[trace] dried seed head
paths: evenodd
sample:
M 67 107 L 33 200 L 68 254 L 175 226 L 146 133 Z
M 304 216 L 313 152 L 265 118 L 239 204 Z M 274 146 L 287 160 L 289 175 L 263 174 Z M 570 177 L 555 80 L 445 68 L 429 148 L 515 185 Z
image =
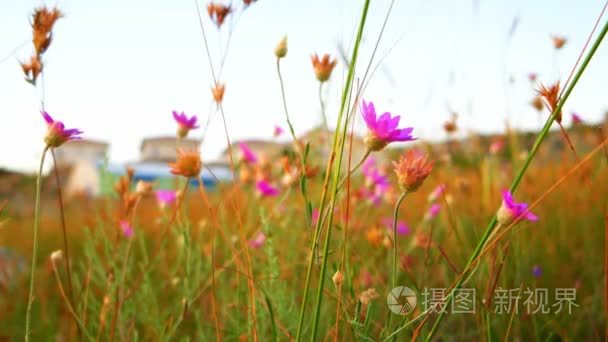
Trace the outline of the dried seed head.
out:
M 52 41 L 52 37 L 53 37 L 52 33 L 48 33 L 36 30 L 34 30 L 33 37 L 32 41 L 37 55 L 41 55 L 42 54 L 47 50 L 50 45 Z
M 32 55 L 29 62 L 21 62 L 20 64 L 28 82 L 34 85 L 36 84 L 36 81 L 40 73 L 42 72 L 43 66 L 38 56 L 39 55 Z
M 560 88 L 560 82 L 558 81 L 551 86 L 547 87 L 541 84 L 539 90 L 536 91 L 542 96 L 546 102 L 552 113 L 556 110 L 559 102 Z M 560 112 L 556 114 L 555 120 L 560 124 L 562 120 L 562 113 L 560 109 Z
M 232 12 L 232 8 L 228 5 L 219 4 L 211 2 L 207 6 L 207 10 L 208 14 L 213 22 L 215 23 L 218 28 L 221 28 L 227 16 Z
M 59 18 L 63 17 L 63 14 L 57 7 L 50 9 L 45 6 L 40 7 L 36 8 L 32 17 L 32 21 L 31 23 L 33 30 L 42 32 L 47 33 L 51 32 L 55 23 Z

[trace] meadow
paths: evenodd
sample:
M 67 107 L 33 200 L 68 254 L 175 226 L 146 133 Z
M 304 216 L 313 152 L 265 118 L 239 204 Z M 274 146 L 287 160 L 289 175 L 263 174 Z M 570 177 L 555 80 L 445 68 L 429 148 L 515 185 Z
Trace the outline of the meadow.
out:
M 546 341 L 607 339 L 608 282 L 608 122 L 590 123 L 561 110 L 588 66 L 608 29 L 602 12 L 568 78 L 548 85 L 529 75 L 536 88 L 533 104 L 546 122 L 535 132 L 522 132 L 507 127 L 502 134 L 455 136 L 459 129 L 457 116 L 436 129 L 444 131 L 448 141 L 436 143 L 416 139 L 416 131 L 387 108 L 382 108 L 364 95 L 376 61 L 357 60 L 371 0 L 361 1 L 360 19 L 349 54 L 336 122 L 318 129 L 326 139 L 300 139 L 291 125 L 280 64 L 290 55 L 287 38 L 278 42 L 274 53 L 284 110 L 274 134 L 290 137 L 278 154 L 268 155 L 232 140 L 224 120 L 229 165 L 234 180 L 209 187 L 199 182 L 206 156 L 180 147 L 180 141 L 205 128 L 205 120 L 180 112 L 167 113 L 167 125 L 176 128 L 176 160 L 170 163 L 171 182 L 135 181 L 132 169 L 120 177 L 101 172 L 105 196 L 64 199 L 60 186 L 43 188 L 42 183 L 55 183 L 56 168 L 43 175 L 42 164 L 52 163 L 54 150 L 86 136 L 86 127 L 73 128 L 45 107 L 39 122 L 48 129 L 41 138 L 41 169 L 15 190 L 32 198 L 26 209 L 18 208 L 13 198 L 0 199 L 0 243 L 5 251 L 0 263 L 0 340 L 84 341 L 241 341 L 328 340 L 343 341 L 436 340 L 523 340 Z M 46 50 L 51 47 L 53 25 L 65 20 L 60 9 L 39 6 L 32 17 L 34 56 L 22 65 L 27 81 L 40 88 Z M 226 18 L 259 3 L 251 0 L 236 5 L 208 4 L 198 9 L 204 38 L 203 20 L 210 20 L 220 29 Z M 316 77 L 320 88 L 332 80 L 336 57 L 313 55 L 311 77 Z M 218 118 L 223 118 L 224 85 L 217 79 L 209 80 Z M 355 121 L 363 122 L 367 130 L 361 137 L 353 128 Z M 359 76 L 355 65 L 367 66 Z M 320 96 L 323 119 L 325 100 Z M 574 122 L 566 126 L 563 116 Z

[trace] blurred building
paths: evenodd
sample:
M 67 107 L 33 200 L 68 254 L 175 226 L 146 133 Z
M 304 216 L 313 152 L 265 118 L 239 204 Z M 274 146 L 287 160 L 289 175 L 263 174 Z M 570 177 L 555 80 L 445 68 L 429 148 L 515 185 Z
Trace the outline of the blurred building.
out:
M 240 153 L 239 144 L 244 143 L 257 155 L 262 158 L 266 158 L 270 160 L 274 160 L 288 151 L 294 151 L 294 143 L 290 136 L 285 142 L 279 142 L 275 140 L 252 139 L 232 142 L 232 152 L 235 161 L 239 159 Z M 303 150 L 307 144 L 310 144 L 310 150 L 309 159 L 313 159 L 326 161 L 329 156 L 329 152 L 333 141 L 334 131 L 327 131 L 323 128 L 317 127 L 303 134 L 297 138 L 298 142 L 298 148 Z M 352 140 L 348 135 L 344 150 L 346 159 L 351 154 L 352 164 L 356 163 L 362 158 L 366 151 L 366 146 L 362 137 L 358 135 L 353 135 Z M 388 154 L 384 151 L 374 152 L 374 157 L 381 163 L 388 161 Z M 226 148 L 222 153 L 221 159 L 229 163 L 229 152 Z M 343 165 L 348 165 L 344 162 Z
M 229 164 L 230 162 L 230 150 L 232 150 L 233 158 L 235 164 L 241 156 L 241 151 L 239 147 L 240 144 L 246 144 L 258 157 L 271 160 L 275 159 L 283 153 L 286 149 L 291 148 L 291 145 L 271 140 L 255 139 L 246 139 L 248 140 L 235 141 L 231 142 L 231 149 L 225 148 L 220 157 L 220 161 Z
M 140 160 L 143 162 L 170 162 L 176 160 L 177 152 L 178 147 L 185 150 L 190 151 L 200 150 L 201 141 L 196 139 L 181 139 L 178 141 L 175 136 L 165 136 L 161 137 L 145 138 L 142 142 L 140 148 Z
M 198 151 L 200 148 L 201 141 L 197 139 L 178 139 L 173 136 L 163 136 L 157 137 L 145 138 L 142 142 L 140 148 L 140 160 L 126 165 L 118 165 L 110 166 L 107 171 L 116 176 L 125 174 L 127 165 L 133 169 L 135 181 L 142 180 L 155 183 L 157 188 L 169 188 L 175 185 L 174 181 L 175 177 L 170 171 L 168 163 L 176 161 L 178 148 L 188 151 Z M 232 177 L 229 166 L 224 163 L 210 163 L 204 161 L 200 179 L 207 187 L 215 186 L 218 182 L 231 181 Z M 191 179 L 191 183 L 196 186 L 200 180 Z
M 107 155 L 109 144 L 101 141 L 89 140 L 75 140 L 67 142 L 61 146 L 54 149 L 56 163 L 54 166 L 59 171 L 62 189 L 67 199 L 76 195 L 97 196 L 100 192 L 101 179 L 99 169 L 103 165 Z M 54 169 L 47 177 L 45 184 L 45 190 L 51 190 L 56 189 L 56 183 L 53 175 Z

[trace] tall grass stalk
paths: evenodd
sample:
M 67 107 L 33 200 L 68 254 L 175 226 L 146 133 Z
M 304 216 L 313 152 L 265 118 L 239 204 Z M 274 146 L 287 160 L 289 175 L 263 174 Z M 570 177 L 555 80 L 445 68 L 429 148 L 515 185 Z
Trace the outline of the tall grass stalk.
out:
M 258 340 L 256 324 L 256 311 L 255 288 L 251 257 L 247 245 L 247 240 L 244 232 L 244 228 L 238 205 L 237 200 L 233 198 L 232 206 L 237 218 L 239 235 L 241 242 L 245 251 L 245 255 L 247 272 L 247 283 L 249 294 L 250 308 L 253 321 L 252 330 L 254 342 Z M 200 8 L 198 4 L 198 0 L 194 0 L 198 19 L 203 38 L 205 50 L 213 80 L 216 86 L 218 83 L 210 52 L 202 19 Z M 218 106 L 220 111 L 227 143 L 230 165 L 232 173 L 233 181 L 236 184 L 238 180 L 237 177 L 232 149 L 232 145 L 229 137 L 226 119 L 222 103 L 218 101 Z
M 37 175 L 36 186 L 34 223 L 33 246 L 30 276 L 30 284 L 26 314 L 25 331 L 25 342 L 29 341 L 31 317 L 31 311 L 34 299 L 35 277 L 36 264 L 38 244 L 38 233 L 40 214 L 41 178 L 46 154 L 49 148 L 48 146 L 45 146 L 41 156 L 39 169 Z
M 602 29 L 577 72 L 558 103 L 554 111 L 552 112 L 538 136 L 528 156 L 515 178 L 510 187 L 510 191 L 513 192 L 517 189 L 524 175 L 539 149 L 541 144 L 547 135 L 556 117 L 561 111 L 563 106 L 569 97 L 601 43 L 603 39 L 608 31 L 608 20 L 604 25 Z M 467 263 L 464 269 L 468 269 L 477 258 L 493 231 L 497 223 L 497 219 L 495 215 L 488 225 L 482 237 L 478 243 Z M 436 332 L 445 316 L 443 312 L 438 316 L 425 341 L 430 341 Z M 454 289 L 460 288 L 463 283 L 464 277 L 461 277 L 454 287 Z M 450 291 L 446 299 L 449 306 L 453 298 Z
M 67 306 L 69 311 L 73 317 L 78 327 L 81 332 L 82 340 L 84 340 L 84 335 L 90 340 L 94 339 L 92 337 L 86 328 L 82 320 L 78 316 L 70 302 L 66 294 L 61 281 L 57 267 L 54 260 L 51 257 L 51 265 L 59 290 L 60 294 L 63 298 Z
M 340 111 L 338 116 L 337 125 L 327 166 L 319 210 L 319 212 L 323 212 L 327 195 L 327 190 L 333 162 L 336 156 L 336 152 L 338 144 L 338 133 L 341 127 L 341 123 L 346 105 L 346 101 L 349 94 L 354 76 L 356 62 L 364 25 L 366 20 L 370 0 L 366 0 L 364 5 L 356 39 L 348 72 L 346 83 L 344 87 L 341 100 Z M 309 261 L 308 266 L 303 296 L 298 323 L 296 338 L 296 342 L 301 340 L 303 324 L 308 296 L 311 276 L 314 260 L 314 251 L 316 247 L 320 233 L 321 220 L 319 219 L 316 226 L 315 233 L 310 251 Z M 315 322 L 313 328 L 313 341 L 315 336 L 318 322 L 318 313 L 321 298 L 319 295 L 317 303 L 317 307 L 315 311 Z M 325 254 L 319 287 L 322 291 L 322 285 L 326 264 L 326 252 Z
M 332 148 L 332 155 L 337 155 L 337 162 L 334 166 L 333 178 L 330 203 L 329 208 L 330 213 L 328 222 L 323 254 L 322 264 L 319 279 L 312 331 L 311 338 L 312 341 L 316 340 L 316 335 L 319 323 L 321 307 L 323 300 L 323 291 L 325 280 L 329 248 L 333 223 L 333 213 L 337 197 L 341 167 L 344 149 L 345 139 L 348 129 L 348 119 L 344 124 L 343 130 L 341 124 L 344 109 L 346 106 L 346 99 L 351 90 L 355 67 L 356 67 L 359 48 L 369 8 L 370 0 L 366 0 L 363 8 L 350 66 L 344 90 L 342 96 L 341 110 L 338 119 L 337 127 Z M 340 132 L 342 136 L 338 147 L 338 133 Z
M 340 264 L 338 271 L 342 278 L 342 279 L 333 283 L 336 285 L 338 294 L 336 304 L 336 318 L 334 328 L 335 333 L 334 336 L 334 341 L 338 341 L 340 332 L 340 317 L 342 300 L 343 280 L 345 278 L 349 278 L 343 276 L 344 272 L 348 273 L 347 261 L 348 234 L 351 208 L 350 201 L 346 201 L 345 220 Z M 350 126 L 350 132 L 349 149 L 347 167 L 349 169 L 351 168 L 352 158 L 353 136 L 354 134 L 353 129 L 354 119 Z M 346 198 L 350 198 L 350 192 L 351 188 L 350 183 L 350 178 L 347 178 L 346 191 Z
M 62 190 L 60 179 L 59 169 L 57 166 L 54 150 L 53 148 L 50 149 L 53 162 L 55 179 L 57 188 L 58 205 L 59 205 L 62 230 L 63 240 L 65 259 L 65 264 L 66 274 L 68 285 L 68 297 L 70 300 L 70 304 L 73 308 L 75 305 L 73 290 L 73 284 L 72 279 L 67 235 L 67 231 L 63 201 Z

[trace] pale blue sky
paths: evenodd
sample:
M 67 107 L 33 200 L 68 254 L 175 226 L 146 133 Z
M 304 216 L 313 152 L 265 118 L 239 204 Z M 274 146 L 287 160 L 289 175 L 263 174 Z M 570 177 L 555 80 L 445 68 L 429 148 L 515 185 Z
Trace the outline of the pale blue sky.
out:
M 542 82 L 549 83 L 560 77 L 563 82 L 576 59 L 603 5 L 602 1 L 544 0 L 480 1 L 476 11 L 472 0 L 397 0 L 379 51 L 380 56 L 396 44 L 378 74 L 371 80 L 364 97 L 375 102 L 378 110 L 402 114 L 402 123 L 415 127 L 414 135 L 428 139 L 443 138 L 441 125 L 449 116 L 448 106 L 459 112 L 461 128 L 489 132 L 503 131 L 507 113 L 503 83 L 504 67 L 516 80 L 509 90 L 508 120 L 516 127 L 531 129 L 538 126 L 539 117 L 528 104 L 534 94 L 526 74 L 535 70 Z M 203 150 L 203 159 L 212 160 L 225 148 L 225 138 L 219 114 L 213 114 L 210 90 L 212 80 L 193 1 L 127 0 L 59 0 L 46 5 L 58 5 L 68 15 L 56 23 L 54 41 L 46 55 L 45 83 L 47 111 L 70 127 L 82 128 L 85 137 L 110 141 L 111 162 L 137 160 L 140 140 L 145 136 L 174 134 L 175 128 L 170 112 L 175 109 L 199 116 L 204 122 L 209 115 L 214 115 Z M 273 53 L 274 46 L 285 33 L 289 38 L 289 54 L 282 63 L 290 112 L 297 132 L 302 133 L 321 122 L 317 97 L 318 88 L 310 63 L 311 52 L 337 54 L 337 42 L 350 46 L 363 1 L 347 0 L 260 0 L 239 16 L 222 79 L 226 84 L 225 109 L 231 139 L 271 137 L 274 124 L 285 125 Z M 31 170 L 37 166 L 45 126 L 40 114 L 40 91 L 24 81 L 17 61 L 29 57 L 33 47 L 28 42 L 0 64 L 0 166 Z M 608 47 L 602 46 L 566 107 L 566 112 L 577 111 L 588 121 L 599 121 L 608 107 L 605 94 L 608 83 Z M 0 60 L 31 38 L 28 16 L 40 1 L 4 0 L 0 4 Z M 358 72 L 362 75 L 389 4 L 387 0 L 374 0 L 371 5 Z M 345 72 L 343 63 L 339 63 L 328 89 L 327 107 L 330 123 L 335 121 L 340 88 Z M 216 66 L 227 38 L 228 24 L 219 33 L 205 14 L 204 21 Z M 565 35 L 569 42 L 555 55 L 550 38 L 553 33 Z M 507 34 L 516 15 L 520 22 L 507 50 Z M 203 11 L 207 2 L 198 1 Z

